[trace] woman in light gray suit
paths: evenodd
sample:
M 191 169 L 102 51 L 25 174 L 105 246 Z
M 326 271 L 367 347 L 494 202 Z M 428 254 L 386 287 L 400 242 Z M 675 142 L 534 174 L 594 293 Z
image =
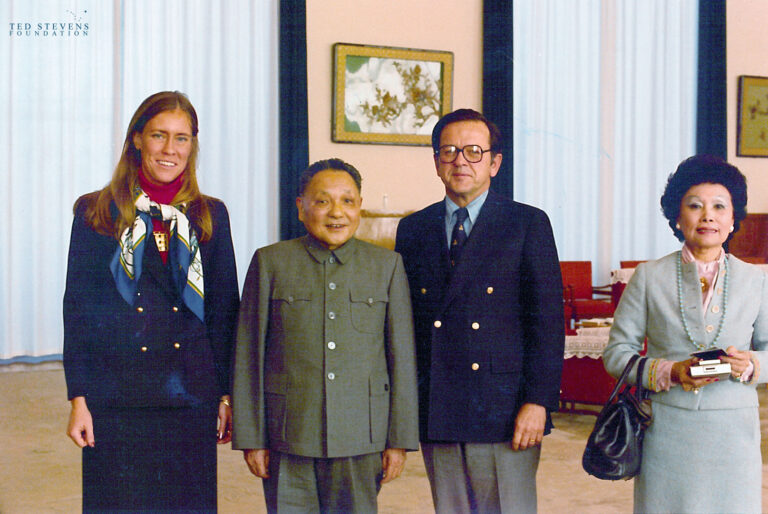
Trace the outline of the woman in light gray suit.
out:
M 639 265 L 620 299 L 604 356 L 605 367 L 614 376 L 619 376 L 631 356 L 641 351 L 647 339 L 647 361 L 642 379 L 644 386 L 652 391 L 653 421 L 645 436 L 641 472 L 634 482 L 634 508 L 636 512 L 761 512 L 761 464 L 760 431 L 756 385 L 767 380 L 760 372 L 768 357 L 768 276 L 761 269 L 724 252 L 723 245 L 746 216 L 746 180 L 739 170 L 717 157 L 701 155 L 684 160 L 670 177 L 660 203 L 674 233 L 684 243 L 682 249 L 658 260 Z M 711 348 L 722 348 L 727 355 L 720 359 L 731 364 L 731 375 L 723 377 L 693 378 L 689 370 L 699 360 L 690 353 Z

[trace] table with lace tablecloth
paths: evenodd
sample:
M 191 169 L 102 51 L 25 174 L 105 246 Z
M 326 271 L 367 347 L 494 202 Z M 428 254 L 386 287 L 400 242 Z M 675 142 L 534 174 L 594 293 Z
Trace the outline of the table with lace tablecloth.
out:
M 576 410 L 574 405 L 578 403 L 584 404 L 601 405 L 606 402 L 616 382 L 603 368 L 602 353 L 608 342 L 610 327 L 606 324 L 610 321 L 605 319 L 605 326 L 593 326 L 577 328 L 575 335 L 567 335 L 565 339 L 565 346 L 560 400 L 563 410 L 570 411 Z
M 584 327 L 576 328 L 576 335 L 566 335 L 565 344 L 564 358 L 567 359 L 575 357 L 580 358 L 586 357 L 594 359 L 599 359 L 608 341 L 610 326 L 600 326 L 596 327 Z

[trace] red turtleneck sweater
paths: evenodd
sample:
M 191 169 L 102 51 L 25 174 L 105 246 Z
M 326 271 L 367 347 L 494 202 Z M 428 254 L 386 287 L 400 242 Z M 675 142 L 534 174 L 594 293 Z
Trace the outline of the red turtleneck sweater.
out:
M 182 187 L 185 173 L 181 173 L 174 181 L 166 184 L 157 184 L 149 180 L 140 168 L 138 176 L 140 185 L 142 189 L 149 197 L 155 203 L 170 205 L 175 196 Z M 160 232 L 165 233 L 168 241 L 170 242 L 169 223 L 159 219 L 153 218 L 153 232 Z M 159 252 L 164 264 L 167 264 L 168 250 Z

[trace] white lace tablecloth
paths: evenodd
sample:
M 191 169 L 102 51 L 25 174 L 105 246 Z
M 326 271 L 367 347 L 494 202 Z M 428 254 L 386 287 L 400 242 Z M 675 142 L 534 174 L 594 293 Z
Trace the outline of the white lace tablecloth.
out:
M 586 357 L 597 359 L 601 357 L 604 349 L 608 342 L 610 327 L 584 327 L 576 329 L 577 335 L 567 335 L 565 338 L 565 344 L 564 359 L 575 357 L 581 358 Z

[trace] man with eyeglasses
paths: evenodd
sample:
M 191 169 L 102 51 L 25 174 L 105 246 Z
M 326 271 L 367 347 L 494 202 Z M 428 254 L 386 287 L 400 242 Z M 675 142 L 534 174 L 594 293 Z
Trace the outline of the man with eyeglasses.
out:
M 441 118 L 431 133 L 435 167 L 447 193 L 443 200 L 402 219 L 398 227 L 395 250 L 402 254 L 410 285 L 417 346 L 421 446 L 437 512 L 536 512 L 536 476 L 542 439 L 552 428 L 550 412 L 557 410 L 564 344 L 561 277 L 557 252 L 549 219 L 543 211 L 489 191 L 491 180 L 498 173 L 502 160 L 499 129 L 479 112 L 461 108 Z

